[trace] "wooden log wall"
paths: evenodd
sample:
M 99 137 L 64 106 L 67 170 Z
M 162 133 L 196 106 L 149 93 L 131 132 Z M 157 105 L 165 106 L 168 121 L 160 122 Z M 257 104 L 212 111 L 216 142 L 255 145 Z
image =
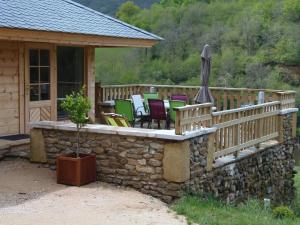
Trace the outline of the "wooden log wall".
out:
M 18 43 L 14 42 L 2 42 L 1 40 L 0 45 L 0 136 L 19 133 L 20 120 L 19 105 L 19 52 Z

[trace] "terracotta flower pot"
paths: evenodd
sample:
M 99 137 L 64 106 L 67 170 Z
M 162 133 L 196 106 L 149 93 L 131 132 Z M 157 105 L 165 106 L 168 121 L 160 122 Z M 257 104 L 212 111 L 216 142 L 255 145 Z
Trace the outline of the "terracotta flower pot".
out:
M 80 158 L 76 158 L 76 154 L 68 154 L 66 155 L 62 155 L 57 158 L 56 162 L 57 168 L 56 167 L 57 175 L 57 183 L 62 184 L 80 186 L 96 181 L 96 155 L 80 154 Z

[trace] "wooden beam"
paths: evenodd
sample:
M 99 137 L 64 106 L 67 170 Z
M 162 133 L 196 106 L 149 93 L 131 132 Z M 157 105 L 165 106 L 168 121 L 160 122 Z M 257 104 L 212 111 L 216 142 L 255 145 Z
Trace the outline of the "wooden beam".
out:
M 247 122 L 251 121 L 268 117 L 272 116 L 277 115 L 279 114 L 280 110 L 275 110 L 277 111 L 266 112 L 259 114 L 249 116 L 232 120 L 214 125 L 217 129 L 219 129 L 227 127 L 236 125 Z
M 101 47 L 151 47 L 159 42 L 155 40 L 143 39 L 139 39 L 127 38 L 115 37 L 103 36 L 91 35 L 75 34 L 59 32 L 35 31 L 32 30 L 18 29 L 0 28 L 0 40 L 22 41 L 29 42 L 41 42 L 61 44 L 74 45 L 79 45 Z
M 24 43 L 20 42 L 19 45 L 19 132 L 21 133 L 25 133 L 25 66 L 25 50 Z
M 90 99 L 92 108 L 90 112 L 89 113 L 89 118 L 93 121 L 95 121 L 95 48 L 90 46 L 85 48 L 85 63 L 86 73 L 85 71 L 86 77 L 87 94 L 89 99 Z
M 51 92 L 50 90 L 51 108 L 51 119 L 52 121 L 56 121 L 58 119 L 57 116 L 57 50 L 56 45 L 52 44 L 50 48 L 50 80 L 51 86 L 50 84 Z

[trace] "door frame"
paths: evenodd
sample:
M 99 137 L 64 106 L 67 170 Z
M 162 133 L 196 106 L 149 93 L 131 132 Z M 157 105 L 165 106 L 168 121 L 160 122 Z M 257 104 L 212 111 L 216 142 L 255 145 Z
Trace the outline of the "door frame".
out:
M 51 114 L 50 118 L 53 122 L 57 120 L 57 106 L 56 102 L 57 96 L 57 74 L 56 65 L 57 67 L 56 58 L 56 44 L 40 43 L 25 43 L 24 56 L 24 101 L 25 105 L 24 109 L 25 113 L 25 131 L 27 134 L 30 130 L 29 121 L 30 114 L 29 109 L 30 111 L 30 106 L 41 106 L 50 105 L 51 109 L 50 108 Z M 50 100 L 39 101 L 35 102 L 30 102 L 30 86 L 29 55 L 29 49 L 48 49 L 50 52 Z

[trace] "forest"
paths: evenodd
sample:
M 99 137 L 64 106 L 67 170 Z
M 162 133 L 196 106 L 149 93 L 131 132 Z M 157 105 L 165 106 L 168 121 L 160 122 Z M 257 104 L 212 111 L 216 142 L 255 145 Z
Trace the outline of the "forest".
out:
M 116 11 L 120 5 L 126 2 L 128 0 L 74 0 L 77 2 L 84 5 L 101 12 L 109 15 L 114 16 Z M 133 2 L 142 8 L 146 8 L 150 7 L 153 3 L 161 1 L 159 0 L 133 0 Z
M 154 3 L 150 8 L 142 8 L 131 1 L 123 3 L 116 11 L 115 16 L 124 21 L 163 37 L 164 41 L 149 49 L 98 49 L 96 57 L 97 67 L 97 80 L 105 84 L 151 83 L 160 84 L 177 84 L 196 85 L 200 84 L 200 54 L 203 46 L 208 43 L 213 50 L 212 63 L 212 75 L 210 81 L 210 86 L 262 88 L 285 89 L 300 90 L 300 0 L 294 0 L 171 0 L 163 0 L 158 3 Z M 300 102 L 299 96 L 296 101 Z

